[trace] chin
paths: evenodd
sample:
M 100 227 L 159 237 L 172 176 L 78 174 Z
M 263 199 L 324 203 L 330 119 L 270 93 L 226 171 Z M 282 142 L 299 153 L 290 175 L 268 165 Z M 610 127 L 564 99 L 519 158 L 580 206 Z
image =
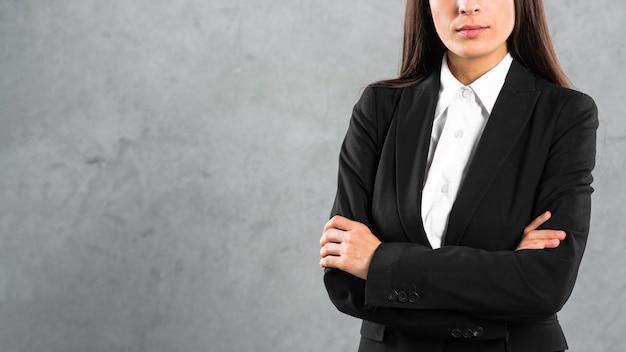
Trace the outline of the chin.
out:
M 482 47 L 472 47 L 474 48 L 465 47 L 460 50 L 450 50 L 453 54 L 461 58 L 468 59 L 475 59 L 486 58 L 492 56 L 499 56 L 497 48 L 487 48 L 480 46 Z M 505 51 L 500 54 L 503 56 L 505 55 L 507 51 Z

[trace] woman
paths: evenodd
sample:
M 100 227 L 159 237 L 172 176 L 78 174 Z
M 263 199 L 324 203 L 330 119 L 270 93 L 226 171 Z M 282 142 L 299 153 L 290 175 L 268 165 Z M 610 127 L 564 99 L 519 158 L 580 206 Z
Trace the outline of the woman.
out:
M 341 151 L 337 194 L 330 221 L 325 225 L 321 241 L 321 266 L 325 268 L 324 281 L 331 300 L 339 310 L 362 320 L 360 351 L 560 351 L 568 348 L 556 315 L 572 291 L 588 234 L 592 172 L 595 156 L 595 135 L 598 124 L 596 106 L 590 97 L 567 88 L 567 80 L 559 66 L 548 33 L 541 0 L 407 0 L 403 62 L 399 78 L 376 83 L 367 88 L 355 108 Z

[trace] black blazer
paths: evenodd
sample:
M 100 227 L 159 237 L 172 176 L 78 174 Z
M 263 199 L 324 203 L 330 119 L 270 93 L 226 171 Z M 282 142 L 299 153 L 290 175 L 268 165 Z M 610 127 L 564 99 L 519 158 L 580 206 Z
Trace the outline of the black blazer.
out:
M 591 183 L 598 123 L 596 106 L 591 98 L 579 92 L 557 86 L 537 77 L 518 62 L 514 61 L 491 114 L 450 214 L 448 228 L 441 248 L 433 251 L 427 240 L 421 218 L 421 195 L 432 126 L 439 88 L 439 73 L 435 72 L 417 86 L 400 89 L 367 87 L 355 108 L 340 154 L 338 188 L 332 212 L 366 224 L 383 242 L 374 254 L 366 281 L 336 269 L 327 269 L 323 278 L 332 301 L 341 312 L 363 319 L 360 351 L 555 351 L 567 349 L 567 345 L 556 315 L 568 298 L 573 288 L 589 231 Z M 565 230 L 567 237 L 556 249 L 515 251 L 525 226 L 547 209 L 554 215 L 542 228 Z

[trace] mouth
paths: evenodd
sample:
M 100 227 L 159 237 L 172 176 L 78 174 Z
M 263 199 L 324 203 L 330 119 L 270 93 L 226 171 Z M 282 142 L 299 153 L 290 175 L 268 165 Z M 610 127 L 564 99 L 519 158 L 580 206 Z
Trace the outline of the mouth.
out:
M 476 25 L 467 25 L 455 30 L 459 33 L 465 37 L 469 39 L 477 38 L 481 34 L 489 28 L 487 27 Z

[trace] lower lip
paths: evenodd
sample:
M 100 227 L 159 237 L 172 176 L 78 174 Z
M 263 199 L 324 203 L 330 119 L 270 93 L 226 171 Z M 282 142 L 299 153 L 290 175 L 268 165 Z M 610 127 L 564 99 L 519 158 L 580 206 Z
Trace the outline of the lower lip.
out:
M 478 28 L 474 29 L 469 29 L 459 30 L 458 32 L 462 34 L 465 37 L 469 39 L 473 39 L 476 38 L 482 34 L 486 29 L 487 28 Z

